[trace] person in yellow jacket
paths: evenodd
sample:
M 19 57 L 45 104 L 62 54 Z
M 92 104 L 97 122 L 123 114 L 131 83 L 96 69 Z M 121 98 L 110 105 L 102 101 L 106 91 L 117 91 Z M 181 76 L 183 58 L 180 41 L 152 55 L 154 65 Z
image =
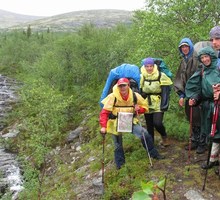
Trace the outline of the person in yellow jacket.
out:
M 152 158 L 159 159 L 163 159 L 165 156 L 160 155 L 157 150 L 154 146 L 152 138 L 148 133 L 146 129 L 145 129 L 138 123 L 138 119 L 136 114 L 142 114 L 148 111 L 148 106 L 146 101 L 142 98 L 140 94 L 132 91 L 129 85 L 130 83 L 127 78 L 120 78 L 117 83 L 113 88 L 113 92 L 106 97 L 106 98 L 102 100 L 103 105 L 104 105 L 102 110 L 100 113 L 99 121 L 101 128 L 101 134 L 111 133 L 114 143 L 115 148 L 114 152 L 114 156 L 117 169 L 120 169 L 123 164 L 125 163 L 125 159 L 123 147 L 123 143 L 122 136 L 124 132 L 129 132 L 140 138 L 143 146 L 149 153 Z
M 172 85 L 172 81 L 171 80 L 165 73 L 161 72 L 158 70 L 158 66 L 154 63 L 154 59 L 149 57 L 145 59 L 144 58 L 143 65 L 141 68 L 141 73 L 140 88 L 142 97 L 145 98 L 148 103 L 149 107 L 149 112 L 144 114 L 146 122 L 147 128 L 147 130 L 152 137 L 154 142 L 154 128 L 159 132 L 162 138 L 162 142 L 161 144 L 165 147 L 169 145 L 168 139 L 167 138 L 167 134 L 163 122 L 164 110 L 165 112 L 168 108 L 169 102 L 169 97 L 170 85 Z

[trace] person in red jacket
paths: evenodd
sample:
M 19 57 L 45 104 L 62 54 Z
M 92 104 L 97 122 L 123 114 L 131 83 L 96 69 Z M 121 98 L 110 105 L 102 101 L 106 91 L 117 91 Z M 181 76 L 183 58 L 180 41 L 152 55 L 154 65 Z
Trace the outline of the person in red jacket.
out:
M 123 141 L 122 137 L 124 132 L 129 132 L 140 138 L 141 142 L 143 146 L 149 153 L 152 158 L 159 159 L 164 159 L 164 156 L 160 155 L 156 148 L 154 146 L 152 138 L 147 131 L 147 130 L 142 127 L 138 122 L 137 114 L 142 114 L 148 111 L 148 107 L 147 102 L 143 99 L 141 95 L 135 92 L 133 92 L 129 86 L 130 82 L 127 78 L 120 78 L 117 83 L 113 88 L 113 92 L 106 97 L 102 102 L 104 106 L 100 114 L 99 120 L 101 128 L 101 134 L 111 133 L 114 143 L 115 148 L 114 152 L 114 156 L 117 169 L 120 169 L 123 164 L 125 163 L 125 159 L 123 147 Z

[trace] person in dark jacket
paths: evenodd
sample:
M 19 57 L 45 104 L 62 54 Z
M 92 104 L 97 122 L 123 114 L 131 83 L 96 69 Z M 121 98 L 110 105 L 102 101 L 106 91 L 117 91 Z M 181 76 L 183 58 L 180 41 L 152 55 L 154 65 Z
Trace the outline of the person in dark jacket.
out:
M 190 108 L 188 104 L 188 100 L 185 100 L 185 89 L 186 83 L 188 80 L 198 68 L 199 64 L 197 57 L 197 55 L 194 51 L 194 47 L 192 41 L 188 38 L 184 38 L 180 41 L 179 46 L 179 51 L 182 58 L 174 80 L 174 88 L 175 92 L 179 95 L 179 106 L 183 107 L 185 104 L 185 113 L 188 121 L 190 121 Z M 192 110 L 192 136 L 191 140 L 192 140 L 191 150 L 196 150 L 197 153 L 200 154 L 204 153 L 206 149 L 205 142 L 205 137 L 202 137 L 200 133 L 200 109 L 199 104 L 198 106 L 194 106 Z M 184 148 L 189 151 L 189 145 L 188 145 Z
M 213 115 L 214 107 L 214 101 L 217 101 L 219 99 L 220 81 L 220 71 L 217 67 L 217 58 L 214 50 L 210 47 L 205 47 L 200 50 L 198 54 L 198 58 L 202 65 L 193 75 L 187 82 L 185 90 L 187 98 L 189 98 L 189 106 L 193 106 L 201 104 L 201 134 L 207 137 L 207 141 L 210 137 L 210 135 L 212 124 Z M 202 165 L 202 168 L 205 169 L 210 168 L 217 164 L 218 158 L 219 160 L 220 150 L 220 113 L 218 113 L 218 120 L 216 123 L 216 130 L 213 137 L 211 137 L 213 142 L 210 159 L 209 165 Z

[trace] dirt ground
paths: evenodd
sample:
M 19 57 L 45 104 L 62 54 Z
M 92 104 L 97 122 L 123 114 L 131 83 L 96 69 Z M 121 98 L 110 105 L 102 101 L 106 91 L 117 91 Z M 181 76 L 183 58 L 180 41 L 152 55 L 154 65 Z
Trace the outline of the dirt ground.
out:
M 201 168 L 201 164 L 206 163 L 207 161 L 208 151 L 204 154 L 198 154 L 194 151 L 190 152 L 184 149 L 186 142 L 181 142 L 174 139 L 170 139 L 172 145 L 163 149 L 159 147 L 158 148 L 161 153 L 166 156 L 167 159 L 162 160 L 156 163 L 153 167 L 155 171 L 164 171 L 164 174 L 167 174 L 167 183 L 166 192 L 167 200 L 176 200 L 174 199 L 183 200 L 190 199 L 190 200 L 194 199 L 193 197 L 187 198 L 185 194 L 191 190 L 196 191 L 202 197 L 199 199 L 208 200 L 215 200 L 220 199 L 220 191 L 219 189 L 220 185 L 220 181 L 219 177 L 215 173 L 215 168 L 209 169 L 207 175 L 207 180 L 205 181 L 205 176 L 206 170 Z M 204 181 L 206 183 L 204 191 L 203 189 Z
M 152 159 L 153 165 L 152 169 L 147 170 L 147 176 L 151 180 L 158 180 L 158 175 L 162 175 L 167 177 L 166 189 L 166 200 L 216 200 L 220 199 L 220 181 L 219 177 L 215 173 L 215 168 L 208 170 L 207 178 L 206 181 L 205 190 L 201 190 L 203 189 L 205 174 L 206 170 L 201 169 L 201 165 L 207 161 L 207 155 L 208 151 L 204 154 L 198 154 L 194 151 L 191 151 L 189 160 L 188 151 L 184 149 L 186 142 L 182 142 L 174 139 L 170 139 L 171 145 L 163 149 L 159 144 L 155 143 L 160 153 L 166 157 L 164 160 L 156 160 Z M 82 182 L 74 182 L 74 191 L 77 195 L 76 200 L 99 200 L 103 198 L 100 192 L 101 180 L 101 173 L 99 172 L 92 173 L 89 169 L 89 162 L 88 165 L 82 166 L 77 170 L 80 174 L 84 174 Z M 72 161 L 71 158 L 73 157 L 78 158 L 83 155 L 80 151 L 76 151 L 72 143 L 72 149 L 68 146 L 60 151 L 60 156 L 67 165 L 71 166 Z M 159 193 L 159 199 L 164 200 L 162 193 Z

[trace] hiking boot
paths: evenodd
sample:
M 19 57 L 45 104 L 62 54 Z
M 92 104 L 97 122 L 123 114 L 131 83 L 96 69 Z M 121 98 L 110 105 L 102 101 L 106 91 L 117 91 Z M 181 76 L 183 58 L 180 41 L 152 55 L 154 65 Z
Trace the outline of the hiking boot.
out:
M 213 161 L 215 162 L 209 162 L 209 165 L 207 165 L 207 163 L 202 164 L 201 167 L 203 169 L 210 169 L 215 166 L 218 166 L 219 164 L 219 162 L 217 161 Z
M 162 137 L 162 142 L 160 144 L 165 147 L 166 147 L 170 146 L 170 142 L 169 142 L 167 137 Z
M 165 156 L 159 154 L 153 157 L 153 158 L 157 160 L 160 160 L 165 159 Z
M 196 148 L 196 152 L 197 154 L 201 154 L 205 153 L 206 149 L 206 147 L 204 146 L 198 146 L 197 150 Z
M 191 150 L 196 150 L 198 148 L 198 144 L 194 142 L 192 142 L 191 146 Z M 185 150 L 189 150 L 189 144 L 185 146 Z

